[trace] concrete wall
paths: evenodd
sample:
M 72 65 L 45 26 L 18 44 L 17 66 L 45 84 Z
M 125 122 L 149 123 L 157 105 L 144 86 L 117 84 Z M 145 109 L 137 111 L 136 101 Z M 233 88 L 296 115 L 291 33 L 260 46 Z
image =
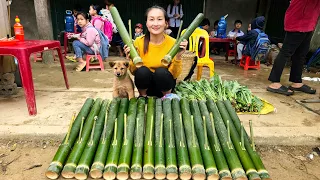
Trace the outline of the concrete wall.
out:
M 37 26 L 36 17 L 35 13 L 34 0 L 13 0 L 11 6 L 11 13 L 10 17 L 11 21 L 11 27 L 13 28 L 15 16 L 18 15 L 21 20 L 21 22 L 24 27 L 25 35 L 25 39 L 39 39 L 39 36 Z
M 255 16 L 257 5 L 257 0 L 206 0 L 205 15 L 210 21 L 211 25 L 210 31 L 213 27 L 214 21 L 219 20 L 221 16 L 223 16 L 227 14 L 230 14 L 227 18 L 228 27 L 227 28 L 227 32 L 233 29 L 233 25 L 235 20 L 239 19 L 243 22 L 242 29 L 240 29 L 246 33 L 248 25 Z

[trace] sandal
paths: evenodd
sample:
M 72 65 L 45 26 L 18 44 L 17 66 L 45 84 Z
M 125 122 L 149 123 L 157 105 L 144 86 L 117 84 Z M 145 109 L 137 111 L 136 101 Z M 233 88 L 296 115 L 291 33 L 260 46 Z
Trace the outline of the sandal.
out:
M 303 92 L 309 94 L 315 94 L 316 92 L 316 90 L 307 85 L 303 84 L 305 85 L 303 85 L 299 88 L 294 88 L 296 87 L 289 86 L 289 89 L 293 91 L 298 91 Z
M 271 92 L 285 95 L 289 96 L 294 94 L 294 92 L 289 92 L 289 89 L 285 86 L 281 86 L 280 88 L 276 89 L 269 87 L 267 87 L 267 91 Z
M 80 63 L 82 64 L 78 64 L 78 66 L 74 69 L 78 72 L 79 72 L 85 69 L 86 65 L 86 63 Z
M 73 56 L 66 56 L 66 60 L 67 58 L 68 60 L 73 62 L 77 62 L 76 58 Z

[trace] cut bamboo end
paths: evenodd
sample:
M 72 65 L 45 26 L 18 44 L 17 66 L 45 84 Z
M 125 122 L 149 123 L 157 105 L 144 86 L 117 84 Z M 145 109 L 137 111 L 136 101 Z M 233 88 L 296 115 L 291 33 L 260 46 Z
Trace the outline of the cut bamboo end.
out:
M 102 163 L 97 162 L 93 164 L 91 168 L 90 173 L 89 173 L 91 178 L 96 179 L 102 178 L 103 174 L 104 166 Z
M 256 171 L 252 171 L 252 172 L 247 173 L 247 178 L 248 176 L 249 180 L 261 180 L 260 176 L 259 175 Z
M 178 173 L 167 173 L 167 174 L 166 178 L 170 180 L 173 180 L 178 179 L 179 175 L 178 177 Z
M 61 174 L 64 178 L 69 179 L 71 179 L 75 177 L 75 173 L 73 172 L 62 172 Z
M 219 179 L 218 170 L 215 168 L 210 168 L 206 170 L 207 179 L 210 180 L 218 180 Z
M 57 179 L 59 176 L 60 175 L 56 172 L 51 171 L 47 171 L 45 174 L 47 178 L 52 179 Z
M 262 180 L 272 180 L 269 174 L 266 170 L 260 170 L 262 171 L 258 171 L 258 173 Z
M 131 169 L 130 173 L 130 177 L 133 179 L 141 179 L 142 177 L 142 167 L 140 166 L 132 166 Z
M 166 170 L 164 166 L 160 166 L 162 167 L 156 167 L 155 170 L 155 178 L 159 180 L 167 178 L 166 177 Z
M 90 172 L 90 177 L 94 179 L 99 179 L 103 177 L 103 171 L 98 169 L 92 169 Z
M 78 166 L 75 171 L 75 178 L 81 180 L 87 179 L 88 178 L 89 168 L 89 167 L 82 166 Z
M 83 173 L 76 173 L 75 176 L 76 179 L 80 180 L 84 180 L 88 178 L 87 174 Z
M 219 175 L 221 180 L 232 180 L 232 178 L 231 174 L 229 170 L 221 170 L 223 171 L 219 171 Z
M 135 57 L 133 60 L 133 64 L 134 62 L 135 66 L 139 68 L 139 67 L 143 66 L 143 63 L 141 58 L 140 57 Z
M 203 165 L 195 165 L 194 167 L 193 165 L 192 172 L 192 179 L 197 180 L 201 180 L 206 178 L 205 170 Z
M 112 180 L 116 178 L 116 173 L 114 172 L 104 172 L 103 174 L 103 178 L 108 180 Z
M 161 60 L 161 62 L 164 66 L 168 66 L 170 63 L 172 59 L 173 58 L 169 55 L 165 55 L 164 59 Z
M 237 168 L 239 169 L 234 169 L 231 174 L 232 174 L 233 179 L 238 180 L 247 180 L 247 177 L 243 169 Z
M 67 165 L 69 164 L 65 165 L 63 169 L 61 174 L 64 178 L 69 179 L 70 179 L 75 177 L 75 173 L 76 165 L 70 164 L 71 165 Z
M 191 179 L 192 175 L 191 171 L 191 167 L 188 165 L 183 165 L 185 166 L 180 166 L 179 169 L 179 175 L 180 179 L 184 180 L 188 180 Z
M 117 179 L 121 179 L 120 180 L 124 179 L 128 179 L 129 177 L 129 166 L 125 165 L 126 166 L 118 166 L 117 173 Z
M 143 178 L 146 179 L 153 179 L 154 177 L 154 167 L 149 165 L 145 165 L 143 168 Z
M 184 180 L 188 180 L 191 179 L 192 175 L 191 171 L 190 173 L 186 172 L 180 174 L 180 179 Z
M 51 163 L 47 170 L 45 174 L 47 178 L 52 179 L 57 179 L 59 176 L 62 169 L 62 166 L 58 165 L 60 164 L 55 163 Z
M 128 172 L 118 172 L 117 175 L 117 179 L 122 180 L 128 179 L 129 177 L 129 176 Z
M 106 179 L 110 180 L 111 179 L 115 179 L 116 177 L 117 167 L 112 165 L 113 166 L 106 166 L 106 167 L 103 174 L 103 178 Z

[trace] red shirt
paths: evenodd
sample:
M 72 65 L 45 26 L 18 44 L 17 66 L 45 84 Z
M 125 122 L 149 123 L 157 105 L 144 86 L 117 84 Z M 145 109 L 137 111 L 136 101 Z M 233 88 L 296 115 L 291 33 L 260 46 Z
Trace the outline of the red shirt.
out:
M 294 32 L 309 32 L 314 31 L 315 28 L 320 14 L 320 0 L 291 0 L 291 2 L 286 12 L 284 22 L 284 27 L 285 31 Z

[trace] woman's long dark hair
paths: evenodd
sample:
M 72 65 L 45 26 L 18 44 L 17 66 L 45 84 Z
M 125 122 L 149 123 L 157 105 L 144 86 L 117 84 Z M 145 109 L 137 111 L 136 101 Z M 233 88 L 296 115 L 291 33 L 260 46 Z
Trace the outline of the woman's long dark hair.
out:
M 147 23 L 148 13 L 151 11 L 149 10 L 155 9 L 159 9 L 163 12 L 165 19 L 165 20 L 168 24 L 169 18 L 164 8 L 163 8 L 159 6 L 155 5 L 156 6 L 153 6 L 147 9 L 146 13 L 145 14 L 145 20 Z M 144 39 L 144 53 L 145 55 L 148 51 L 148 47 L 150 42 L 150 33 L 147 28 Z
M 181 1 L 176 5 L 178 8 L 178 13 L 181 14 L 180 10 L 181 12 Z M 174 6 L 174 2 L 173 1 L 170 5 L 171 7 L 171 11 L 169 13 L 171 14 L 173 11 Z

